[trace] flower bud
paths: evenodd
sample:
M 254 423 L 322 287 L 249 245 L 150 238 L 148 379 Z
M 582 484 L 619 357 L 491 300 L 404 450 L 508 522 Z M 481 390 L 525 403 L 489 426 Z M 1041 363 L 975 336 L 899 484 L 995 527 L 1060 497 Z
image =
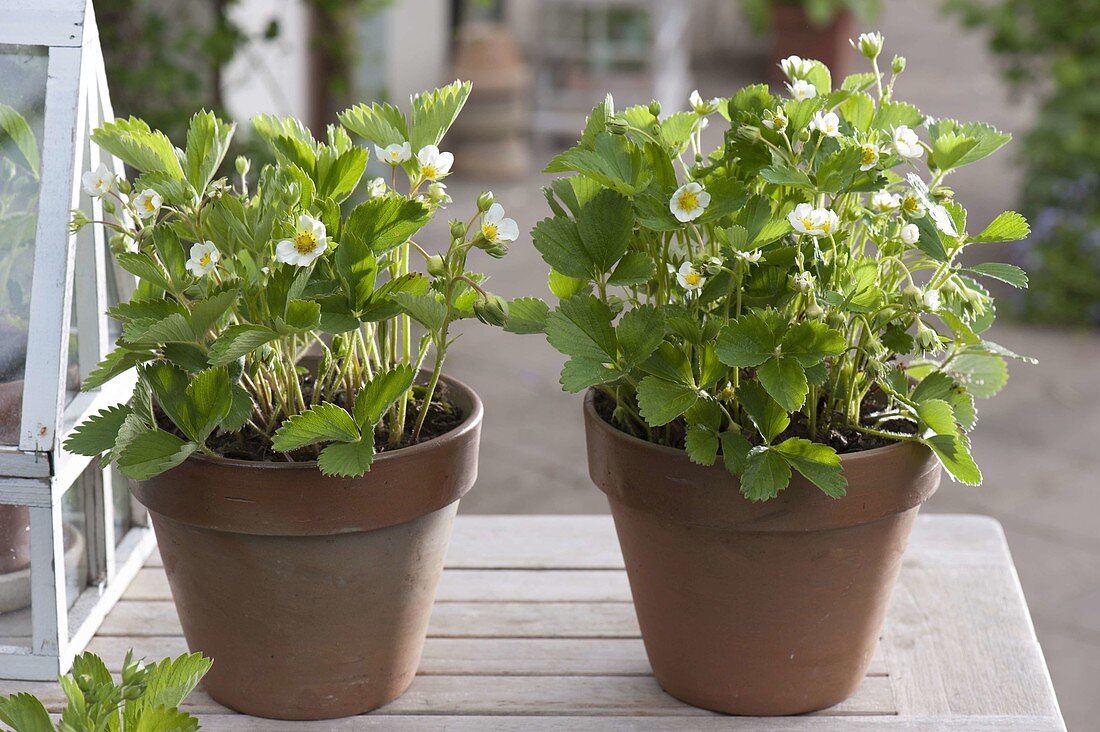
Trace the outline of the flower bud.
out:
M 808 304 L 805 309 L 805 314 L 807 318 L 815 320 L 821 318 L 824 313 L 824 311 L 816 301 L 813 301 Z
M 662 109 L 660 102 L 654 100 L 649 103 L 648 108 L 649 113 L 654 117 L 659 117 L 661 113 Z
M 910 282 L 902 291 L 902 296 L 905 302 L 909 307 L 919 309 L 923 304 L 923 299 L 921 290 Z
M 435 277 L 444 277 L 447 273 L 447 269 L 446 262 L 442 255 L 436 254 L 431 256 L 427 259 L 426 266 L 428 273 Z
M 494 195 L 491 191 L 485 191 L 478 196 L 477 201 L 477 205 L 478 211 L 484 213 L 491 207 L 495 200 Z
M 478 320 L 488 325 L 503 326 L 507 320 L 507 304 L 501 297 L 493 294 L 479 294 L 473 305 L 474 312 Z
M 737 136 L 740 138 L 750 142 L 755 142 L 760 140 L 762 136 L 759 128 L 751 125 L 742 125 L 737 128 Z
M 123 194 L 129 194 L 132 189 L 131 183 L 123 177 L 118 177 L 116 180 L 116 184 L 119 191 Z
M 899 55 L 894 55 L 891 66 L 892 71 L 895 75 L 900 74 L 906 69 L 906 57 Z
M 942 346 L 938 333 L 933 329 L 926 325 L 921 319 L 916 320 L 917 330 L 916 338 L 919 349 L 923 351 L 937 351 Z
M 727 381 L 718 394 L 719 399 L 726 401 L 733 399 L 735 395 L 735 391 L 733 385 Z
M 606 120 L 606 129 L 610 134 L 625 135 L 628 130 L 628 126 L 626 122 L 617 117 L 611 117 Z
M 850 44 L 862 55 L 869 59 L 876 59 L 882 50 L 884 42 L 884 38 L 881 33 L 873 32 L 871 33 L 863 33 L 856 39 L 850 39 Z
M 459 241 L 464 240 L 466 233 L 466 225 L 462 220 L 455 219 L 450 222 L 450 234 L 453 239 Z
M 236 157 L 235 162 L 235 169 L 239 176 L 243 178 L 243 177 L 247 176 L 250 170 L 251 164 L 250 160 L 244 156 L 241 155 Z
M 723 266 L 723 262 L 719 257 L 711 256 L 704 261 L 702 267 L 707 274 L 711 276 L 718 275 L 722 270 Z

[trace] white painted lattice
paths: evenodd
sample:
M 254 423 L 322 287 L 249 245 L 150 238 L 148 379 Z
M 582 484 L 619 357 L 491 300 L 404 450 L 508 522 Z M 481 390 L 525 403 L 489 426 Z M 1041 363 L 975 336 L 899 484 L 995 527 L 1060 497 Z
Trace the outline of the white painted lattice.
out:
M 91 0 L 0 0 L 0 123 L 0 167 L 9 154 L 11 175 L 25 174 L 33 193 L 21 212 L 16 195 L 0 203 L 0 325 L 0 348 L 10 356 L 0 364 L 0 389 L 4 389 L 6 409 L 0 409 L 0 678 L 50 679 L 67 670 L 154 546 L 152 533 L 131 503 L 125 480 L 112 469 L 101 470 L 92 460 L 65 452 L 61 446 L 69 432 L 87 416 L 129 398 L 134 377 L 117 378 L 97 390 L 79 392 L 79 383 L 112 347 L 118 328 L 106 316 L 107 307 L 132 292 L 133 279 L 114 265 L 103 226 L 87 226 L 78 236 L 70 233 L 71 210 L 81 208 L 94 220 L 102 220 L 103 201 L 82 193 L 81 173 L 104 163 L 121 176 L 122 164 L 89 143 L 90 130 L 113 117 Z M 29 568 L 20 564 L 22 520 L 29 535 Z M 28 239 L 24 246 L 16 234 L 24 230 Z M 27 277 L 2 275 L 27 270 Z M 30 606 L 20 607 L 25 591 Z

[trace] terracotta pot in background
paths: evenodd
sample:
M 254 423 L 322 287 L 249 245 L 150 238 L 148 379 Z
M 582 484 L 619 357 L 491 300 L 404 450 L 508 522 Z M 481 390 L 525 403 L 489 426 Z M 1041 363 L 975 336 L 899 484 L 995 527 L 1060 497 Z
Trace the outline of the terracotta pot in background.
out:
M 937 489 L 941 467 L 928 448 L 908 442 L 841 457 L 848 484 L 848 496 L 833 500 L 798 475 L 774 500 L 754 504 L 740 496 L 737 482 L 721 465 L 703 466 L 690 462 L 685 452 L 639 440 L 613 427 L 596 412 L 591 391 L 584 405 L 590 475 L 607 495 L 623 554 L 646 651 L 657 680 L 668 693 L 695 706 L 732 714 L 781 716 L 825 708 L 848 698 L 862 681 L 876 645 L 906 544 L 920 505 Z
M 298 720 L 331 718 L 363 713 L 387 703 L 406 691 L 416 672 L 458 502 L 475 482 L 482 407 L 477 394 L 459 382 L 445 378 L 451 398 L 466 416 L 459 428 L 427 442 L 377 456 L 369 473 L 354 479 L 326 478 L 310 463 L 251 462 L 194 456 L 161 476 L 133 484 L 134 495 L 149 511 L 189 649 L 210 655 L 215 664 L 202 683 L 214 699 L 238 711 L 260 716 Z
M 778 67 L 779 62 L 791 55 L 818 60 L 830 68 L 835 87 L 848 73 L 854 52 L 849 43 L 856 29 L 855 18 L 851 11 L 842 9 L 825 27 L 814 26 L 810 21 L 801 3 L 775 2 L 772 7 L 772 23 L 771 27 L 772 43 L 770 57 L 769 80 L 780 87 L 786 78 Z

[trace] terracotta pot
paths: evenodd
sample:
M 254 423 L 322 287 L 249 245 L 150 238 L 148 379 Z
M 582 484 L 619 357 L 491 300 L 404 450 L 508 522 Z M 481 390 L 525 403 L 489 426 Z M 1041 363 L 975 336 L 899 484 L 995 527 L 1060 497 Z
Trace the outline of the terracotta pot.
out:
M 189 649 L 210 655 L 215 664 L 202 683 L 213 698 L 229 707 L 252 715 L 297 720 L 333 718 L 361 713 L 383 705 L 405 692 L 416 672 L 459 498 L 469 490 L 476 478 L 482 406 L 476 394 L 462 383 L 446 378 L 450 397 L 466 416 L 459 428 L 425 443 L 377 455 L 370 472 L 360 478 L 340 479 L 321 476 L 314 463 L 253 462 L 193 456 L 178 467 L 147 481 L 132 482 L 134 496 L 148 509 Z
M 937 488 L 941 467 L 929 450 L 912 442 L 841 456 L 849 486 L 846 498 L 831 499 L 796 474 L 789 486 L 770 502 L 753 503 L 740 496 L 738 482 L 721 466 L 694 465 L 685 452 L 639 440 L 613 427 L 596 413 L 591 392 L 584 403 L 590 475 L 607 495 L 623 554 L 645 647 L 656 679 L 667 692 L 691 705 L 731 714 L 781 715 L 807 712 L 831 706 L 850 696 L 861 683 L 874 650 L 910 531 L 920 506 Z
M 772 83 L 779 85 L 786 80 L 778 66 L 779 62 L 790 55 L 819 60 L 830 68 L 834 86 L 838 86 L 847 73 L 854 54 L 848 40 L 854 36 L 856 25 L 854 16 L 850 10 L 841 9 L 825 27 L 814 26 L 808 18 L 801 2 L 790 3 L 778 2 L 773 4 L 771 24 L 772 32 L 771 61 L 769 72 Z

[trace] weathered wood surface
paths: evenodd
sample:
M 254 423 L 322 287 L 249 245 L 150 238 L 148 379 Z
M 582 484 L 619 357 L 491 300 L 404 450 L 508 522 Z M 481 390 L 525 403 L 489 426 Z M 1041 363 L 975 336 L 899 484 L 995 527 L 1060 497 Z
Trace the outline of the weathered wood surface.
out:
M 686 706 L 661 691 L 649 672 L 613 527 L 608 516 L 463 516 L 458 519 L 418 678 L 404 696 L 373 715 L 311 724 L 279 722 L 235 715 L 198 690 L 184 704 L 211 730 L 369 729 L 404 730 L 665 730 L 669 729 L 850 730 L 1041 731 L 1065 729 L 1000 526 L 991 519 L 971 516 L 928 516 L 920 518 L 908 551 L 880 647 L 865 681 L 852 699 L 822 712 L 797 718 L 757 719 L 723 717 Z M 186 651 L 158 555 L 154 555 L 102 626 L 90 647 L 116 668 L 128 647 L 152 659 Z M 53 712 L 64 702 L 58 685 L 0 682 L 0 694 L 24 689 L 41 695 Z

